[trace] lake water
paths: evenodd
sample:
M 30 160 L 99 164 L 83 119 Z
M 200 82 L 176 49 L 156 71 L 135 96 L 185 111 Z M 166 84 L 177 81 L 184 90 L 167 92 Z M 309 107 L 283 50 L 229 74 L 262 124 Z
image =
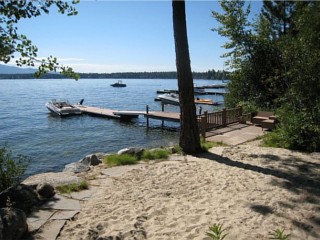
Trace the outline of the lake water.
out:
M 123 122 L 113 119 L 102 118 L 85 115 L 62 118 L 50 114 L 45 106 L 46 102 L 52 99 L 65 99 L 72 103 L 77 103 L 84 97 L 84 105 L 101 107 L 118 110 L 145 110 L 147 104 L 151 111 L 161 111 L 161 103 L 153 100 L 157 97 L 156 89 L 177 89 L 177 80 L 145 79 L 127 79 L 123 81 L 128 85 L 124 88 L 114 88 L 109 85 L 117 81 L 113 79 L 81 79 L 77 81 L 66 79 L 47 79 L 45 80 L 0 80 L 0 146 L 9 145 L 14 155 L 20 154 L 30 156 L 32 160 L 27 169 L 26 175 L 52 171 L 61 171 L 66 164 L 77 161 L 89 154 L 97 152 L 112 153 L 126 147 L 153 147 L 173 145 L 178 143 L 179 135 L 179 124 L 175 123 L 165 122 L 166 129 L 161 129 L 161 121 L 151 120 L 149 129 L 146 128 L 146 119 L 141 116 L 128 122 Z M 222 81 L 195 80 L 196 85 L 220 83 Z M 207 95 L 204 97 L 223 102 L 223 97 L 219 95 Z M 177 106 L 165 105 L 165 111 L 179 111 Z M 213 112 L 217 107 L 207 106 L 203 108 Z

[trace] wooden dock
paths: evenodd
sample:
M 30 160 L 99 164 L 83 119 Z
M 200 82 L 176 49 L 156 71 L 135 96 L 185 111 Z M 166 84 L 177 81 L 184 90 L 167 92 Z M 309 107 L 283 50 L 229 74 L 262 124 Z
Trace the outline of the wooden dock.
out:
M 144 111 L 122 111 L 103 108 L 88 106 L 82 105 L 78 105 L 75 107 L 78 107 L 82 112 L 82 113 L 100 117 L 112 118 L 117 119 L 127 119 L 136 118 L 140 115 L 141 115 L 148 119 L 155 119 L 164 121 L 168 121 L 179 122 L 180 120 L 180 113 L 170 112 L 164 112 L 151 111 L 149 112 L 148 110 Z
M 120 119 L 120 116 L 115 114 L 114 115 L 115 110 L 108 109 L 96 107 L 95 107 L 80 105 L 75 106 L 78 107 L 82 112 L 83 113 L 95 116 L 103 117 L 112 118 Z

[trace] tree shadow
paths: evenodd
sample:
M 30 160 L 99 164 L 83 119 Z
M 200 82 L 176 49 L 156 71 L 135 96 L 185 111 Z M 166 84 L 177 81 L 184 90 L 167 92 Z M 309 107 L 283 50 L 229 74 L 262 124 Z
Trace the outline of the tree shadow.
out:
M 270 154 L 260 155 L 252 154 L 247 157 L 258 157 L 263 159 L 265 163 L 276 162 L 278 163 L 274 166 L 270 165 L 260 166 L 242 162 L 208 152 L 200 154 L 199 157 L 208 159 L 225 165 L 272 176 L 274 177 L 271 182 L 272 185 L 284 188 L 294 193 L 298 196 L 297 199 L 287 199 L 286 202 L 282 201 L 279 201 L 279 205 L 286 208 L 292 209 L 298 206 L 298 204 L 307 203 L 314 205 L 314 213 L 300 220 L 293 219 L 289 219 L 295 227 L 316 238 L 320 238 L 320 234 L 314 231 L 314 225 L 320 227 L 320 218 L 315 209 L 320 209 L 320 178 L 319 174 L 320 168 L 320 164 L 306 161 L 296 157 L 281 158 L 278 156 Z M 275 214 L 279 216 L 290 218 L 287 216 L 281 215 L 274 212 L 272 207 L 264 205 L 251 204 L 250 209 L 265 216 L 271 214 Z

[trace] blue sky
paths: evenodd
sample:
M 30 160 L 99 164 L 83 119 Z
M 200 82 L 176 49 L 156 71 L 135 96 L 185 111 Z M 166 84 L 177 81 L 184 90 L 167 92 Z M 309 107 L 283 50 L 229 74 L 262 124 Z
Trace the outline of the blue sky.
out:
M 79 13 L 78 15 L 69 17 L 58 13 L 53 7 L 48 15 L 44 14 L 39 17 L 21 21 L 18 26 L 20 33 L 26 34 L 39 49 L 38 57 L 42 58 L 51 55 L 57 57 L 61 64 L 73 67 L 77 72 L 97 72 L 101 73 L 151 71 L 175 71 L 175 56 L 172 19 L 172 2 L 168 0 L 156 1 L 81 1 L 76 7 Z M 211 15 L 212 10 L 219 11 L 220 7 L 218 1 L 186 1 L 187 27 L 192 70 L 201 72 L 211 69 L 222 70 L 224 60 L 220 56 L 226 51 L 221 47 L 225 41 L 215 32 L 210 30 L 218 25 Z M 251 3 L 255 8 L 262 3 L 256 1 Z

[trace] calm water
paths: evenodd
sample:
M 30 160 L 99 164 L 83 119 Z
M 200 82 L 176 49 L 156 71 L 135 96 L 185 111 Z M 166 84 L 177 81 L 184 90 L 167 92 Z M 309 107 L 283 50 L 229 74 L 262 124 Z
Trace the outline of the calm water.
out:
M 82 79 L 78 81 L 62 79 L 52 79 L 48 80 L 0 80 L 0 146 L 9 145 L 14 155 L 20 154 L 32 157 L 32 160 L 25 175 L 51 171 L 61 171 L 67 163 L 77 161 L 87 155 L 96 152 L 115 152 L 126 147 L 151 147 L 172 145 L 178 143 L 179 133 L 178 124 L 166 122 L 166 126 L 175 130 L 161 129 L 161 121 L 150 121 L 152 128 L 146 129 L 146 120 L 142 116 L 128 122 L 121 122 L 117 120 L 95 117 L 85 115 L 63 118 L 57 117 L 49 113 L 45 106 L 46 102 L 52 99 L 65 99 L 72 103 L 78 103 L 81 98 L 85 98 L 84 105 L 103 107 L 118 110 L 145 110 L 146 105 L 149 105 L 151 111 L 161 111 L 161 104 L 154 101 L 157 89 L 177 89 L 177 80 L 145 80 L 127 79 L 123 82 L 127 84 L 127 88 L 114 88 L 109 85 L 117 80 L 109 79 Z M 194 80 L 197 85 L 219 83 L 219 81 Z M 176 106 L 166 105 L 165 111 L 179 111 Z M 210 98 L 216 101 L 223 101 L 222 97 L 209 95 L 204 98 Z M 213 112 L 214 107 L 205 107 Z

